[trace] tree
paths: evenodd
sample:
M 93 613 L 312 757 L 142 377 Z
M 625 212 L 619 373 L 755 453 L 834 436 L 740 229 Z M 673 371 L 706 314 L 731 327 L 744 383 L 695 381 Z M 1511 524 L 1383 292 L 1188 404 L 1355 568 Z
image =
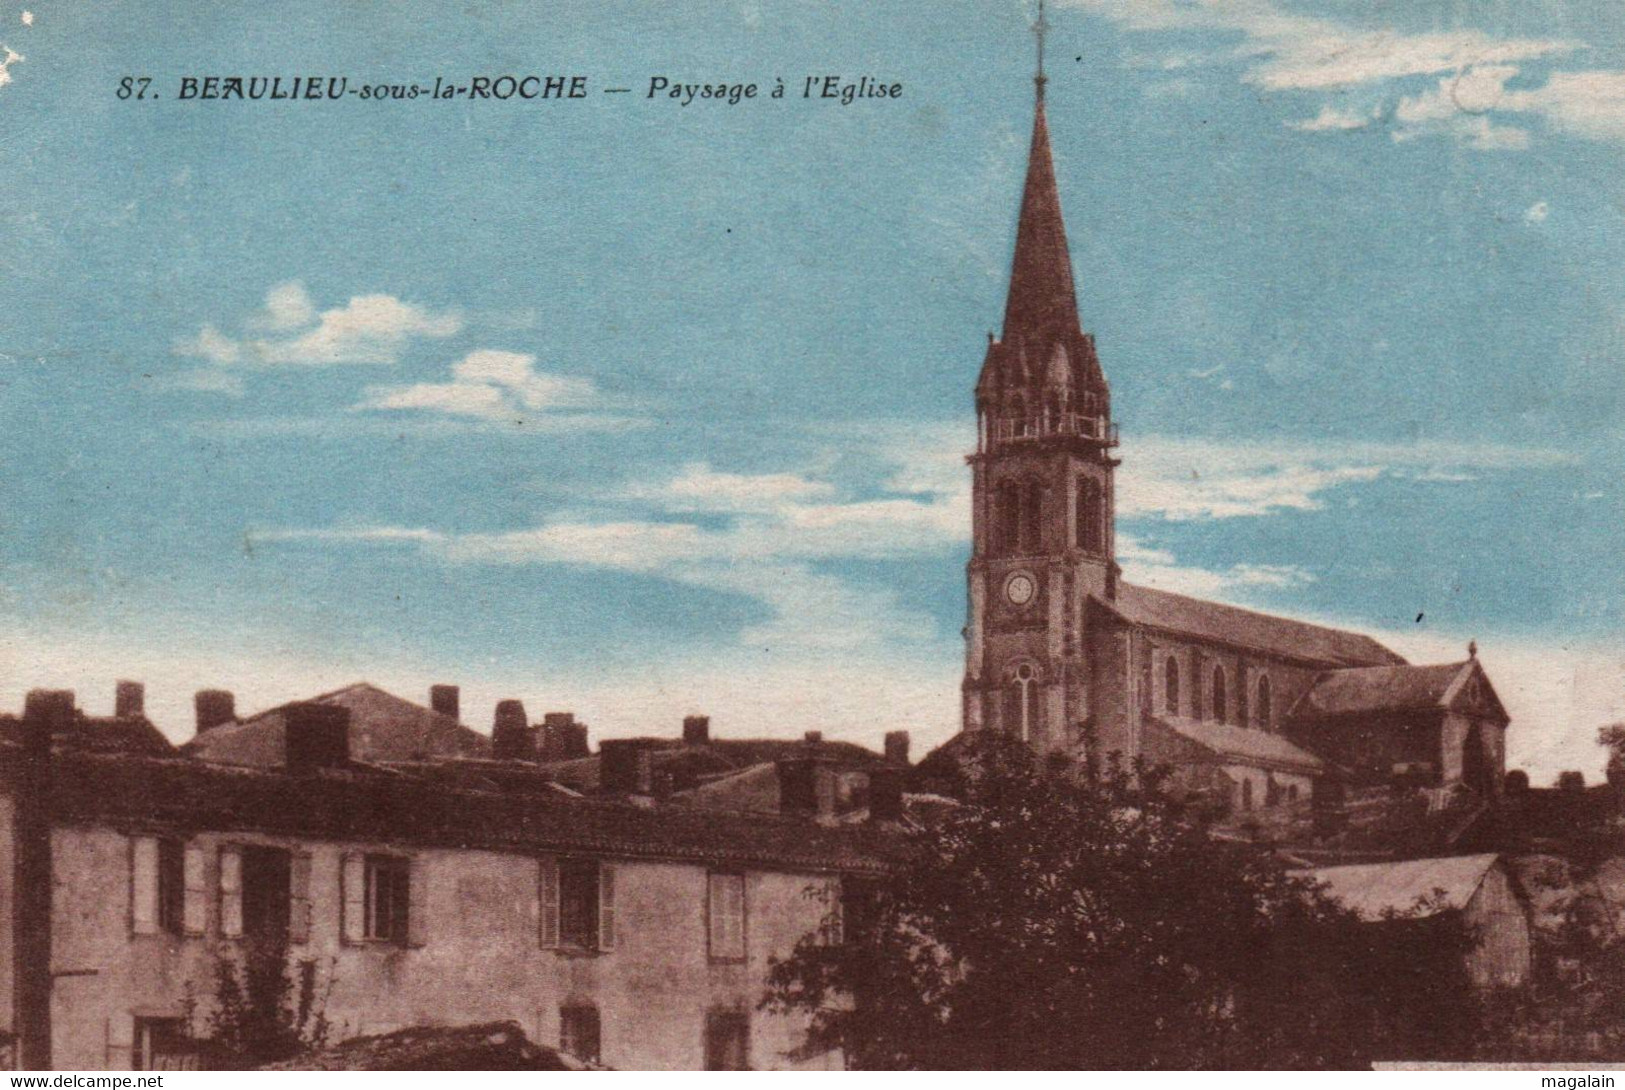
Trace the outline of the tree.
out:
M 1257 847 L 1213 839 L 1197 810 L 1164 791 L 1162 776 L 1144 767 L 1058 774 L 1018 760 L 983 760 L 967 782 L 962 805 L 909 836 L 897 868 L 861 906 L 848 903 L 840 943 L 812 935 L 772 968 L 765 1008 L 808 1015 L 806 1054 L 841 1048 L 852 1067 L 920 1069 L 1342 1067 L 1364 1065 L 1373 1056 L 1452 1053 L 1456 1036 L 1470 1034 L 1467 989 L 1459 964 L 1469 936 L 1451 917 L 1364 925 Z
M 315 960 L 290 960 L 285 942 L 257 940 L 245 943 L 238 958 L 224 951 L 215 959 L 215 1001 L 208 1022 L 211 1045 L 225 1065 L 235 1070 L 284 1061 L 325 1045 L 328 1029 L 324 1006 L 332 978 L 323 988 Z
M 1617 790 L 1625 789 L 1625 722 L 1615 722 L 1599 729 L 1598 742 L 1610 753 L 1606 768 L 1606 777 L 1608 784 Z

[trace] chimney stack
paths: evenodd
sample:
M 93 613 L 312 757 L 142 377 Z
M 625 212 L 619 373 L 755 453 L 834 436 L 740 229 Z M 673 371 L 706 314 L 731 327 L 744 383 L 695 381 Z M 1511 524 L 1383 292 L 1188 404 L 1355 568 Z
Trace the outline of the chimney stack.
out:
M 649 739 L 607 739 L 599 743 L 600 765 L 600 788 L 607 792 L 623 794 L 649 796 L 653 791 L 653 748 Z
M 231 722 L 236 719 L 234 696 L 231 692 L 223 690 L 200 690 L 195 695 L 196 730 L 199 735 L 220 725 Z
M 285 747 L 285 763 L 289 773 L 306 774 L 321 768 L 341 768 L 349 761 L 349 732 L 350 710 L 343 706 L 310 702 L 288 704 L 284 711 Z
M 804 741 L 808 744 L 817 744 L 823 742 L 823 736 L 821 730 L 809 730 L 804 732 Z
M 120 718 L 135 718 L 144 716 L 144 685 L 139 682 L 121 680 L 116 683 L 114 716 Z
M 460 722 L 460 690 L 458 686 L 446 684 L 431 685 L 429 692 L 431 710 Z
M 904 771 L 901 767 L 887 766 L 872 769 L 869 774 L 869 815 L 871 821 L 898 822 L 903 819 L 903 783 Z
M 542 732 L 543 760 L 570 760 L 591 756 L 587 735 L 587 724 L 577 722 L 571 712 L 549 712 L 544 714 Z
M 709 732 L 710 720 L 708 716 L 693 715 L 685 717 L 683 721 L 683 740 L 685 745 L 704 745 L 709 743 Z
M 776 762 L 779 785 L 779 809 L 782 814 L 810 818 L 826 823 L 833 822 L 836 808 L 836 771 L 830 761 L 813 757 L 782 758 Z
M 513 760 L 534 761 L 536 757 L 534 738 L 522 702 L 515 699 L 507 699 L 497 702 L 493 724 L 493 756 L 499 760 Z
M 884 754 L 887 761 L 893 764 L 905 766 L 909 765 L 910 737 L 909 732 L 905 730 L 887 732 L 884 737 Z

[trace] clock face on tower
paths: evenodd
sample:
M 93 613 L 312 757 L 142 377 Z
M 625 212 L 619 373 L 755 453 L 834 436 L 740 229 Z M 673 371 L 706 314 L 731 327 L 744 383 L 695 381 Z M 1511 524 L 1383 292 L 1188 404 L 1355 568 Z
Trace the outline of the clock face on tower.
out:
M 1032 576 L 1024 572 L 1019 572 L 1010 576 L 1005 584 L 1004 592 L 1007 599 L 1011 604 L 1019 607 L 1024 606 L 1031 602 L 1036 591 L 1036 584 Z

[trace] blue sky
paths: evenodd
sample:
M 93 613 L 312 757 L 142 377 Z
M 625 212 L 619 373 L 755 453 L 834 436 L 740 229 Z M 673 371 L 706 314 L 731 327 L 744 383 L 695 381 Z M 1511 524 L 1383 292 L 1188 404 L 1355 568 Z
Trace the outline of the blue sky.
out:
M 1031 112 L 1031 9 L 1015 2 L 802 3 L 357 5 L 60 4 L 0 4 L 0 402 L 0 701 L 38 685 L 73 685 L 99 711 L 118 676 L 144 679 L 161 725 L 185 738 L 193 688 L 229 686 L 248 710 L 366 677 L 418 699 L 431 682 L 460 682 L 476 724 L 499 696 L 579 712 L 602 734 L 675 731 L 684 713 L 710 711 L 720 734 L 825 734 L 867 742 L 901 726 L 934 745 L 956 728 L 972 381 L 1000 315 Z M 1076 0 L 1052 8 L 1050 119 L 1084 322 L 1097 336 L 1123 434 L 1119 539 L 1130 579 L 1371 631 L 1417 661 L 1456 659 L 1473 637 L 1515 717 L 1510 750 L 1538 776 L 1598 766 L 1595 726 L 1625 716 L 1625 494 L 1617 475 L 1625 450 L 1625 13 L 1605 2 L 1355 4 L 1339 0 Z M 585 74 L 584 102 L 178 102 L 182 75 L 322 75 L 375 84 L 503 74 Z M 677 103 L 644 97 L 649 81 L 790 83 L 826 73 L 902 82 L 900 101 Z M 152 75 L 158 101 L 118 101 L 124 75 Z

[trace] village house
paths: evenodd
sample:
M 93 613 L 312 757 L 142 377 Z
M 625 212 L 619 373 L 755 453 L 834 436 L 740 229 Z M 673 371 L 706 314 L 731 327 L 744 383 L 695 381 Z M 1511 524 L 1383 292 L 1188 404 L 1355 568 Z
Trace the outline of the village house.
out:
M 289 962 L 312 962 L 335 1039 L 411 1026 L 513 1021 L 542 1043 L 607 1066 L 640 1069 L 841 1066 L 838 1054 L 791 1061 L 802 1029 L 796 1020 L 758 1011 L 770 958 L 787 956 L 802 937 L 829 932 L 845 880 L 880 873 L 901 807 L 901 772 L 870 753 L 861 813 L 835 814 L 837 763 L 789 746 L 771 750 L 779 796 L 770 813 L 687 806 L 654 796 L 645 747 L 623 748 L 591 795 L 561 785 L 537 763 L 476 757 L 389 763 L 354 757 L 353 704 L 382 708 L 397 698 L 369 689 L 277 708 L 280 761 L 227 764 L 153 745 L 134 688 L 119 717 L 97 721 L 77 711 L 72 693 L 35 691 L 21 716 L 0 727 L 0 871 L 16 876 L 0 906 L 0 1021 L 14 1031 L 24 1068 L 119 1069 L 191 1063 L 211 1009 L 217 959 L 238 959 L 251 941 L 284 944 Z M 416 731 L 425 720 L 416 713 L 397 720 L 400 731 Z

